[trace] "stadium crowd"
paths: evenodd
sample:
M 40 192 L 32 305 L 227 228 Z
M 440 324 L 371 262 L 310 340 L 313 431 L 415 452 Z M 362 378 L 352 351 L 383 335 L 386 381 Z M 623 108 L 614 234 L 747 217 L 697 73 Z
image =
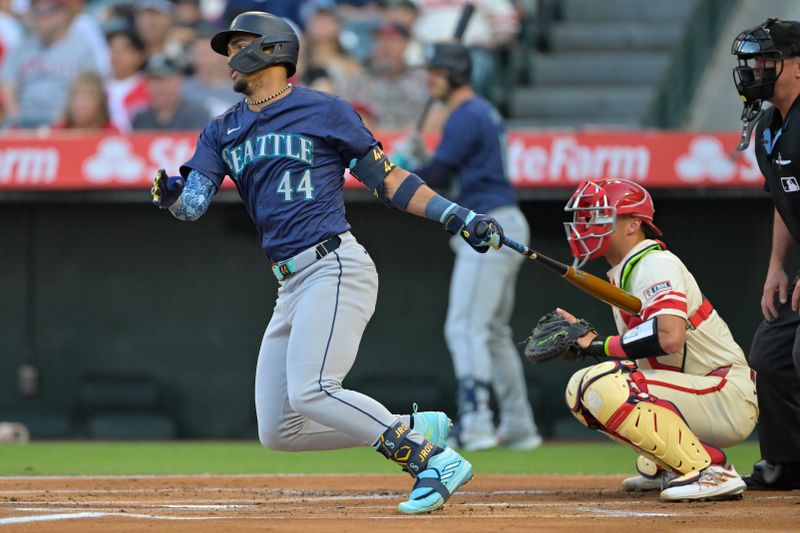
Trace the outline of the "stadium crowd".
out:
M 354 105 L 370 128 L 404 130 L 412 128 L 426 101 L 424 54 L 426 44 L 450 38 L 465 0 L 226 0 L 0 0 L 0 128 L 7 130 L 37 128 L 104 130 L 124 133 L 140 129 L 178 130 L 197 129 L 243 97 L 232 90 L 226 58 L 211 51 L 209 38 L 241 12 L 252 10 L 268 11 L 285 18 L 301 37 L 303 54 L 292 82 L 335 93 Z M 536 0 L 470 0 L 477 7 L 464 38 L 473 54 L 473 85 L 484 94 L 497 74 L 499 53 L 519 34 L 520 20 L 535 11 Z M 426 130 L 436 131 L 442 122 L 435 111 L 426 123 Z

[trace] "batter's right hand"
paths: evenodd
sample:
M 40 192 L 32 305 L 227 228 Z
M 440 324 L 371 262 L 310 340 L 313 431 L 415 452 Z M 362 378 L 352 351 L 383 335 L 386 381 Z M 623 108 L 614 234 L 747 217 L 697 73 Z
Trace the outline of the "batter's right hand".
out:
M 775 320 L 779 314 L 775 299 L 776 292 L 781 305 L 787 303 L 788 276 L 782 268 L 769 269 L 765 282 L 762 294 L 761 303 L 762 314 L 768 322 Z M 797 307 L 797 298 L 800 298 L 797 287 L 796 286 L 793 295 L 793 309 Z
M 172 206 L 177 202 L 181 195 L 185 184 L 183 178 L 179 176 L 168 176 L 164 169 L 159 169 L 154 180 L 154 184 L 151 190 L 152 203 L 162 209 L 167 209 Z

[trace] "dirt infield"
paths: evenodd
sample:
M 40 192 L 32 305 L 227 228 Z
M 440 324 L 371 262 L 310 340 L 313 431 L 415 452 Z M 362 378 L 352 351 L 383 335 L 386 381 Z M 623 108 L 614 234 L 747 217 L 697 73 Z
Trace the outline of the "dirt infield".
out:
M 346 531 L 428 531 L 542 531 L 584 528 L 591 531 L 668 530 L 745 530 L 800 531 L 800 492 L 749 492 L 739 501 L 686 504 L 661 503 L 656 494 L 625 494 L 618 490 L 621 477 L 531 476 L 480 475 L 458 492 L 442 510 L 425 516 L 403 516 L 394 509 L 407 493 L 411 480 L 407 476 L 359 475 L 235 476 L 0 478 L 0 531 L 72 532 L 265 531 L 339 532 Z

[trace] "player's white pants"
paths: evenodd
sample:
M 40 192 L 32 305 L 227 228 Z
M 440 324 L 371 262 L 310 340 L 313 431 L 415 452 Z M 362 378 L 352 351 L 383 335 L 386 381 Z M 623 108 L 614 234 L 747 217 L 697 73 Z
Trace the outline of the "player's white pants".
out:
M 468 378 L 492 384 L 500 406 L 501 418 L 535 428 L 529 402 L 520 355 L 513 340 L 509 322 L 513 311 L 517 276 L 524 257 L 511 249 L 490 250 L 484 254 L 477 253 L 459 236 L 453 236 L 451 246 L 456 255 L 450 286 L 449 301 L 445 330 L 446 339 L 453 361 L 456 378 L 460 380 Z M 486 213 L 497 219 L 509 237 L 524 244 L 528 244 L 530 231 L 523 213 L 515 206 L 505 206 Z M 465 406 L 458 406 L 462 412 Z
M 751 371 L 748 367 L 733 366 L 724 379 L 716 376 L 697 376 L 666 370 L 640 370 L 646 381 L 649 394 L 657 398 L 670 401 L 678 408 L 688 425 L 701 441 L 723 449 L 737 444 L 747 438 L 754 429 L 759 413 L 754 382 L 751 378 Z
M 363 332 L 374 311 L 378 287 L 378 277 L 374 262 L 363 248 L 349 232 L 341 235 L 343 239 L 339 248 L 286 280 L 278 290 L 278 297 L 272 317 L 264 335 L 257 364 L 255 383 L 255 399 L 260 442 L 269 448 L 292 451 L 332 449 L 374 444 L 378 438 L 397 418 L 378 402 L 360 393 L 342 388 L 342 381 L 353 365 Z

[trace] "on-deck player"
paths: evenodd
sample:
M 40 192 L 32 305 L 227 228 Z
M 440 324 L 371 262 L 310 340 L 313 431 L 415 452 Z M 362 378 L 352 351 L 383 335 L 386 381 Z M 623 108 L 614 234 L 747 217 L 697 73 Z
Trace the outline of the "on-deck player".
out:
M 754 376 L 730 331 L 683 263 L 659 241 L 647 238 L 645 232 L 662 235 L 653 222 L 654 207 L 649 193 L 641 186 L 625 179 L 607 179 L 582 181 L 564 209 L 573 214 L 573 222 L 564 223 L 571 250 L 578 264 L 603 256 L 612 267 L 607 274 L 611 282 L 641 299 L 642 309 L 636 316 L 612 309 L 619 335 L 599 336 L 593 331 L 578 339 L 583 353 L 611 360 L 578 370 L 571 378 L 566 389 L 566 400 L 575 417 L 583 424 L 639 451 L 637 468 L 641 474 L 623 481 L 624 491 L 661 490 L 661 498 L 669 501 L 737 498 L 745 491 L 745 484 L 732 466 L 726 467 L 726 456 L 721 449 L 739 443 L 752 432 L 758 416 Z M 576 318 L 564 310 L 558 312 L 571 323 Z
M 277 302 L 263 338 L 256 369 L 255 398 L 260 440 L 265 447 L 289 451 L 322 450 L 371 445 L 417 478 L 409 498 L 397 507 L 404 513 L 423 513 L 441 507 L 453 492 L 472 477 L 472 466 L 445 443 L 451 423 L 444 413 L 433 412 L 396 416 L 370 397 L 340 386 L 354 362 L 360 339 L 376 303 L 378 276 L 372 259 L 349 231 L 343 200 L 343 172 L 347 166 L 385 205 L 441 222 L 450 233 L 459 233 L 476 251 L 485 252 L 503 233 L 497 221 L 446 200 L 425 186 L 420 178 L 392 164 L 351 106 L 335 96 L 304 88 L 294 88 L 286 81 L 295 71 L 299 46 L 296 34 L 284 20 L 264 12 L 245 12 L 234 19 L 229 29 L 216 34 L 211 41 L 213 50 L 228 57 L 234 89 L 247 97 L 205 126 L 199 138 L 194 156 L 180 169 L 181 176 L 168 177 L 160 170 L 153 188 L 153 202 L 182 220 L 194 220 L 203 214 L 227 174 L 234 181 L 261 238 L 261 244 L 279 284 Z M 492 225 L 489 233 L 479 238 L 473 229 L 480 220 Z
M 486 449 L 501 445 L 528 451 L 542 444 L 529 401 L 521 359 L 514 342 L 509 324 L 513 310 L 517 276 L 524 257 L 508 248 L 491 254 L 476 255 L 463 240 L 454 237 L 450 244 L 456 255 L 451 279 L 445 333 L 458 384 L 457 398 L 458 418 L 450 437 L 450 444 L 468 451 Z M 454 42 L 442 42 L 429 45 L 427 54 L 428 88 L 432 96 L 443 103 L 449 114 L 438 146 L 431 160 L 415 171 L 430 187 L 439 188 L 458 182 L 460 204 L 496 218 L 507 232 L 527 245 L 530 230 L 528 223 L 518 206 L 516 196 L 507 174 L 505 158 L 506 131 L 499 113 L 488 101 L 476 95 L 470 85 L 472 70 L 469 48 Z M 490 386 L 494 392 L 499 408 L 499 425 L 495 429 L 494 414 L 490 407 Z M 479 278 L 483 280 L 479 286 L 470 281 Z

